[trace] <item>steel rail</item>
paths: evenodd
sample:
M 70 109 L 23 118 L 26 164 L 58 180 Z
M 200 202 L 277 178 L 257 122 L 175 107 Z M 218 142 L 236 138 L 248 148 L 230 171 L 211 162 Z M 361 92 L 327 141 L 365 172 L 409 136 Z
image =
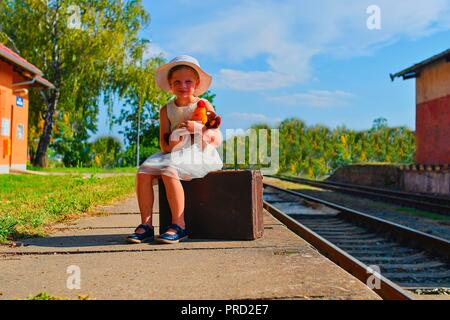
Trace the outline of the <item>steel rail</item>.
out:
M 319 235 L 300 223 L 287 215 L 275 207 L 264 201 L 263 204 L 264 208 L 270 212 L 273 216 L 285 225 L 292 231 L 304 239 L 316 248 L 319 252 L 327 257 L 332 261 L 367 285 L 370 277 L 374 277 L 378 278 L 380 285 L 372 288 L 381 298 L 389 300 L 412 300 L 414 299 L 413 295 L 380 274 L 373 274 L 369 272 L 369 267 L 351 256 Z
M 310 201 L 322 204 L 339 211 L 341 216 L 348 220 L 355 221 L 369 228 L 383 233 L 387 233 L 399 242 L 403 244 L 412 246 L 432 253 L 442 258 L 448 262 L 450 258 L 450 241 L 409 228 L 396 223 L 368 215 L 362 212 L 349 208 L 327 201 L 296 191 L 284 189 L 269 183 L 263 181 L 263 185 L 269 186 L 280 191 L 285 192 Z
M 373 199 L 380 200 L 401 205 L 415 208 L 450 216 L 450 199 L 440 197 L 384 189 L 378 188 L 333 182 L 325 182 L 293 177 L 289 177 L 282 175 L 265 175 L 282 180 L 309 185 L 322 188 L 355 195 L 359 195 Z

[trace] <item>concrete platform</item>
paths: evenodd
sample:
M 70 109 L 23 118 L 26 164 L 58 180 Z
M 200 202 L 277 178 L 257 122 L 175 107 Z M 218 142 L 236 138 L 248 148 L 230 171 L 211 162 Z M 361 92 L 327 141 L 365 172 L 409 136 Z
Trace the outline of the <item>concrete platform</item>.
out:
M 124 244 L 124 238 L 131 233 L 140 220 L 135 199 L 131 198 L 116 205 L 101 209 L 111 215 L 84 218 L 71 224 L 56 226 L 54 234 L 49 237 L 24 239 L 21 247 L 0 246 L 0 299 L 25 298 L 43 291 L 55 296 L 76 299 L 80 295 L 88 295 L 90 299 L 380 299 L 373 291 L 342 269 L 321 255 L 311 246 L 288 229 L 266 211 L 264 218 L 264 237 L 254 241 L 189 240 L 180 244 L 170 245 L 147 243 L 136 245 Z M 78 266 L 80 271 L 80 289 L 67 289 L 67 282 L 73 274 L 69 266 Z M 158 215 L 155 214 L 154 225 L 158 225 Z

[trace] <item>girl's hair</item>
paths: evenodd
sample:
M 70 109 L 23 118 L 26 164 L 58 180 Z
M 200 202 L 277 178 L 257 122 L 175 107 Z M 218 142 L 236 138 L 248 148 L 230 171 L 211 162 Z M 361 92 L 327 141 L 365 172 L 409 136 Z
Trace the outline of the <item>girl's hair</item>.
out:
M 193 68 L 187 65 L 177 65 L 169 70 L 167 78 L 170 83 L 172 77 L 174 72 L 179 71 L 177 70 L 185 69 L 193 71 L 197 80 L 201 79 L 197 71 Z

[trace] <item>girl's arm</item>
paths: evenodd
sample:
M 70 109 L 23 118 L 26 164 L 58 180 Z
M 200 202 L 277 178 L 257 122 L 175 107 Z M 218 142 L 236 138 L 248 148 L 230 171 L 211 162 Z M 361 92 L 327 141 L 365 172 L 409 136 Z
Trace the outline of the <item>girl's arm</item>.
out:
M 208 129 L 205 127 L 204 126 L 203 133 L 203 140 L 207 143 L 211 145 L 216 148 L 220 146 L 222 142 L 222 135 L 219 129 Z
M 219 129 L 208 129 L 204 126 L 203 131 L 204 141 L 209 144 L 216 148 L 220 146 L 222 142 L 222 135 Z M 213 107 L 209 101 L 206 101 L 206 105 L 207 111 L 210 111 L 215 112 L 214 108 Z
M 170 153 L 174 147 L 179 143 L 175 141 L 169 141 L 169 144 L 166 143 L 165 138 L 164 138 L 166 134 L 170 134 L 170 122 L 167 116 L 167 107 L 165 106 L 161 108 L 160 113 L 160 146 L 163 152 Z

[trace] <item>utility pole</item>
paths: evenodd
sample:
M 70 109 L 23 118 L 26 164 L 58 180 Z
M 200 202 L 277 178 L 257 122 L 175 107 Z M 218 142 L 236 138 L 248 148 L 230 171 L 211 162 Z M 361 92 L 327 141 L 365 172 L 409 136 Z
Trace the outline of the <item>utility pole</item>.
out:
M 138 105 L 138 117 L 137 134 L 137 149 L 136 162 L 136 167 L 139 167 L 140 155 L 140 105 Z
M 140 157 L 140 120 L 142 104 L 142 99 L 141 94 L 138 89 L 139 100 L 138 98 L 138 114 L 137 133 L 137 144 L 136 167 L 139 167 Z M 141 57 L 141 61 L 140 62 L 141 66 L 141 70 L 142 70 L 143 64 L 143 57 Z

